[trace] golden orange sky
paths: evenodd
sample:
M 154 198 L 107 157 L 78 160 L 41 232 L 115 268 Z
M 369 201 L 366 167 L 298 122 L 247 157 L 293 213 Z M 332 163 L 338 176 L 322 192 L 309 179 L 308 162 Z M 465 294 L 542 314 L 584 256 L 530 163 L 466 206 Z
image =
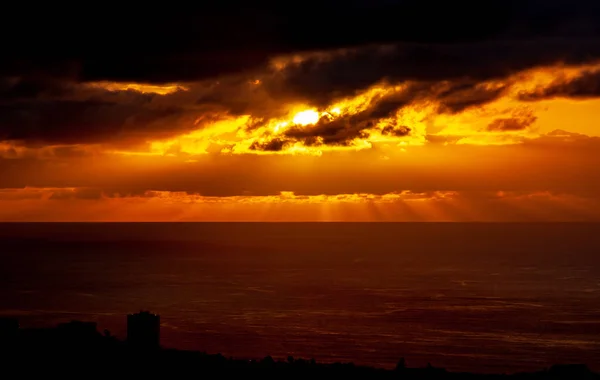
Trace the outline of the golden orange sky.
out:
M 112 107 L 84 111 L 89 124 L 72 124 L 64 134 L 48 135 L 32 129 L 19 138 L 0 140 L 0 221 L 576 221 L 600 220 L 600 129 L 600 98 L 593 96 L 594 79 L 600 74 L 600 63 L 569 65 L 559 63 L 531 68 L 487 80 L 405 80 L 395 83 L 385 78 L 340 94 L 333 92 L 316 101 L 285 92 L 275 97 L 277 80 L 292 65 L 301 65 L 306 59 L 332 59 L 308 56 L 275 58 L 263 72 L 206 81 L 161 84 L 103 81 L 75 84 L 62 103 L 83 99 L 109 103 Z M 105 124 L 125 112 L 118 125 L 102 133 Z M 46 113 L 50 124 L 70 115 Z M 143 104 L 141 111 L 128 109 Z M 198 99 L 213 99 L 202 104 Z

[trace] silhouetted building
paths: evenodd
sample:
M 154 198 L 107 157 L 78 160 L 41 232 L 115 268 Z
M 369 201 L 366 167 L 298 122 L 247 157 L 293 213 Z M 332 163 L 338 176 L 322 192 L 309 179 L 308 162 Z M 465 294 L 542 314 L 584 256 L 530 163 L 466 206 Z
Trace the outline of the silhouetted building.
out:
M 142 311 L 135 314 L 129 314 L 127 317 L 127 343 L 134 347 L 144 349 L 158 349 L 160 346 L 160 316 L 146 311 Z
M 18 320 L 13 318 L 4 317 L 0 319 L 0 343 L 8 343 L 16 338 L 19 332 L 19 325 Z
M 83 336 L 92 336 L 98 334 L 97 326 L 98 325 L 94 322 L 75 321 L 75 320 L 67 323 L 61 323 L 58 325 L 58 329 L 61 334 Z
M 587 379 L 592 378 L 593 372 L 584 364 L 568 364 L 566 365 L 555 365 L 551 367 L 549 371 L 550 375 L 556 378 L 573 379 Z
M 97 329 L 97 324 L 94 322 L 73 321 L 66 323 L 62 323 L 57 326 L 57 338 L 66 343 L 71 342 L 88 343 L 92 343 L 101 336 Z

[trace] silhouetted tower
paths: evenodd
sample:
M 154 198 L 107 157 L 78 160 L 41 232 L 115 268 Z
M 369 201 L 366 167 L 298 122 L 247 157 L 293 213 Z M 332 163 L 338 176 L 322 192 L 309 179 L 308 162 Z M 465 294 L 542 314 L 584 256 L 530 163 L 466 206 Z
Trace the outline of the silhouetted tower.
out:
M 139 313 L 133 314 L 129 314 L 127 317 L 127 340 L 128 344 L 134 347 L 142 349 L 157 349 L 160 345 L 160 316 L 146 311 L 140 311 Z

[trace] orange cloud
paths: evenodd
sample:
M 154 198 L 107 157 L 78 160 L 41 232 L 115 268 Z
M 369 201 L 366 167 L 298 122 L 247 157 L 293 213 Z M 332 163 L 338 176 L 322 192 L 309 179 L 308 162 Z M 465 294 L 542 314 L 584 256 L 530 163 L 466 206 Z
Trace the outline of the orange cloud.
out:
M 538 121 L 553 107 L 546 101 L 534 102 L 524 98 L 524 93 L 536 93 L 558 81 L 572 81 L 587 70 L 598 70 L 599 65 L 566 66 L 562 65 L 527 70 L 505 78 L 473 83 L 457 83 L 445 81 L 431 83 L 411 82 L 396 85 L 380 82 L 351 96 L 338 99 L 324 106 L 313 107 L 308 104 L 272 104 L 277 113 L 286 115 L 271 118 L 249 113 L 241 115 L 222 114 L 218 119 L 210 121 L 198 119 L 197 128 L 192 131 L 169 139 L 148 141 L 148 151 L 119 151 L 128 154 L 176 155 L 180 154 L 193 155 L 212 153 L 233 154 L 297 154 L 320 155 L 329 151 L 353 151 L 373 148 L 373 144 L 390 144 L 401 150 L 408 146 L 419 146 L 427 144 L 428 136 L 455 137 L 454 141 L 461 144 L 490 145 L 517 144 L 551 130 Z
M 282 192 L 278 195 L 262 196 L 208 197 L 184 192 L 148 191 L 136 196 L 107 195 L 96 189 L 84 188 L 23 188 L 0 190 L 0 221 L 439 221 L 581 221 L 600 220 L 600 201 L 575 195 L 544 192 L 429 192 L 423 193 L 407 191 L 380 195 L 370 194 L 351 194 L 298 196 L 291 192 Z
M 8 135 L 0 143 L 0 156 L 5 157 L 21 157 L 29 154 L 24 150 L 46 146 L 103 146 L 104 151 L 128 155 L 183 156 L 209 154 L 262 154 L 321 155 L 327 152 L 368 150 L 379 144 L 386 144 L 402 151 L 407 147 L 427 145 L 432 137 L 446 138 L 448 143 L 482 145 L 517 144 L 553 130 L 573 126 L 575 132 L 597 135 L 596 121 L 600 121 L 600 99 L 588 93 L 595 91 L 594 78 L 600 70 L 600 64 L 556 65 L 523 70 L 507 76 L 476 80 L 455 78 L 430 80 L 392 80 L 376 75 L 370 84 L 342 91 L 322 89 L 327 97 L 312 99 L 308 95 L 320 96 L 317 88 L 300 89 L 308 96 L 293 96 L 294 90 L 279 89 L 281 73 L 265 71 L 258 79 L 236 78 L 185 84 L 153 84 L 118 82 L 92 82 L 66 85 L 51 92 L 61 95 L 51 103 L 44 98 L 32 103 L 15 102 L 15 111 L 7 113 Z M 582 91 L 588 95 L 567 99 L 563 97 Z M 562 99 L 539 94 L 563 92 Z M 287 62 L 293 66 L 304 61 L 298 57 Z M 328 61 L 329 53 L 318 59 Z M 33 115 L 23 120 L 25 114 Z
M 0 218 L 7 220 L 550 220 L 586 220 L 596 218 L 600 196 L 600 129 L 600 47 L 595 40 L 531 35 L 523 40 L 521 30 L 510 39 L 488 37 L 448 44 L 439 41 L 405 42 L 406 38 L 390 38 L 388 29 L 383 39 L 364 38 L 364 30 L 342 43 L 312 41 L 309 45 L 258 43 L 258 49 L 247 48 L 275 24 L 264 23 L 241 50 L 239 42 L 246 34 L 235 33 L 236 46 L 200 46 L 184 39 L 159 54 L 152 43 L 120 59 L 98 57 L 54 57 L 52 63 L 24 57 L 1 67 L 5 75 L 0 76 L 0 190 Z M 283 40 L 295 34 L 285 30 Z M 20 54 L 38 50 L 18 49 Z
M 86 85 L 91 88 L 97 88 L 109 91 L 134 91 L 142 93 L 150 93 L 162 95 L 167 95 L 179 91 L 187 91 L 188 88 L 179 84 L 166 84 L 160 85 L 154 84 L 132 83 L 113 82 L 105 81 L 100 81 L 98 82 L 87 82 Z
M 600 142 L 595 124 L 600 121 L 600 98 L 543 95 L 592 91 L 598 65 L 554 66 L 521 71 L 505 77 L 476 81 L 458 79 L 425 81 L 409 80 L 398 83 L 382 79 L 363 88 L 331 93 L 317 100 L 290 96 L 277 99 L 269 92 L 274 80 L 266 75 L 250 80 L 225 79 L 221 82 L 190 83 L 185 87 L 122 83 L 88 83 L 85 92 L 80 87 L 60 104 L 86 120 L 112 110 L 112 104 L 126 103 L 115 120 L 108 114 L 89 129 L 79 128 L 79 120 L 45 141 L 32 138 L 46 130 L 32 128 L 12 139 L 0 140 L 0 188 L 13 188 L 0 191 L 1 220 L 205 220 L 450 221 L 561 220 L 596 220 L 598 213 L 597 192 L 600 187 L 598 171 Z M 91 103 L 90 108 L 71 107 L 78 96 Z M 233 89 L 243 89 L 239 97 L 227 98 Z M 119 122 L 104 129 L 103 120 Z M 54 115 L 47 106 L 42 115 Z M 226 82 L 231 86 L 219 93 Z M 85 134 L 84 143 L 76 143 Z

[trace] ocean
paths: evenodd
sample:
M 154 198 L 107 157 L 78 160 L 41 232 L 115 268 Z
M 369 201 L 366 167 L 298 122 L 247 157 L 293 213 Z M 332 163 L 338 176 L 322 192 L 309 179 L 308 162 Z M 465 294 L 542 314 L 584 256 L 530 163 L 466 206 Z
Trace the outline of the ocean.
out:
M 541 369 L 556 363 L 584 363 L 600 371 L 600 224 L 560 223 L 535 224 L 389 223 L 23 223 L 0 225 L 0 315 L 18 317 L 22 327 L 50 326 L 73 319 L 91 321 L 120 338 L 125 338 L 126 314 L 146 309 L 161 315 L 161 344 L 167 347 L 199 350 L 237 358 L 298 357 L 391 367 L 403 356 L 409 366 L 433 365 L 459 371 L 510 372 Z

